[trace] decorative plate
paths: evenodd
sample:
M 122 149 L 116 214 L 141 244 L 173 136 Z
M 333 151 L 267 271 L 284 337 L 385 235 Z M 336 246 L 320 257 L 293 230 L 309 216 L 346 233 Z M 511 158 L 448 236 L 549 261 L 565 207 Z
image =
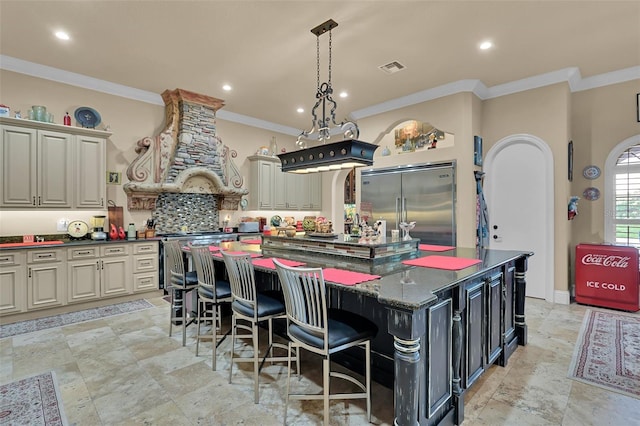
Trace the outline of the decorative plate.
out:
M 583 192 L 583 197 L 588 200 L 590 201 L 594 201 L 600 198 L 600 190 L 594 187 L 588 187 L 590 188 L 586 188 Z
M 600 168 L 594 165 L 588 165 L 590 166 L 586 166 L 583 170 L 583 175 L 586 179 L 590 179 L 591 180 L 596 179 L 600 176 L 601 172 Z
M 273 215 L 270 221 L 271 225 L 271 226 L 278 227 L 279 227 L 282 221 L 282 219 L 279 215 Z
M 74 115 L 78 123 L 84 128 L 94 128 L 101 123 L 101 118 L 99 113 L 93 109 L 89 107 L 80 107 L 74 111 Z

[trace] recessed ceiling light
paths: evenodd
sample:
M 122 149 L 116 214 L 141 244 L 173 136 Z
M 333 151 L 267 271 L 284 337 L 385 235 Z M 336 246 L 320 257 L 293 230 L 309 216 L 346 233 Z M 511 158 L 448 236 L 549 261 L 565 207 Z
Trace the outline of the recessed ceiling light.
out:
M 304 109 L 302 107 L 298 107 L 300 108 L 297 108 L 297 112 L 300 113 L 304 113 Z
M 228 84 L 226 84 L 222 86 L 223 90 L 226 91 L 231 91 L 232 89 L 232 87 Z
M 61 40 L 70 40 L 70 37 L 66 32 L 62 31 L 56 31 L 55 34 L 56 37 Z
M 490 41 L 485 41 L 480 44 L 480 49 L 482 50 L 486 50 L 491 48 L 492 46 L 493 48 L 493 43 Z
M 348 93 L 344 91 L 339 94 L 339 95 L 341 98 L 345 98 L 348 97 Z

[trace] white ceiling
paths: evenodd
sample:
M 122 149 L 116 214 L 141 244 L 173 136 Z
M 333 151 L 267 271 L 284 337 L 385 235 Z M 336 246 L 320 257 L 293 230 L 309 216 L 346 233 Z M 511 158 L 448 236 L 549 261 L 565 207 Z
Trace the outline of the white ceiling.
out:
M 264 120 L 290 130 L 309 128 L 316 87 L 316 39 L 310 29 L 332 17 L 339 25 L 333 32 L 333 84 L 335 92 L 349 91 L 347 100 L 336 97 L 338 121 L 351 114 L 355 119 L 408 102 L 461 90 L 472 90 L 486 98 L 550 82 L 568 81 L 574 90 L 640 77 L 640 1 L 515 1 L 242 1 L 18 1 L 0 0 L 0 68 L 41 75 L 57 71 L 34 65 L 38 64 L 81 75 L 62 74 L 61 80 L 87 86 L 100 85 L 86 76 L 124 86 L 142 100 L 148 94 L 153 102 L 163 90 L 180 88 L 224 99 L 227 103 L 221 114 L 241 114 L 245 120 Z M 322 35 L 321 42 L 321 81 L 326 80 L 328 35 Z M 407 69 L 390 76 L 377 67 L 392 61 L 400 61 Z M 52 36 L 56 29 L 65 29 L 73 39 L 63 43 Z M 478 44 L 489 38 L 496 48 L 480 52 Z M 234 86 L 230 93 L 220 89 L 225 82 Z M 300 105 L 307 110 L 302 115 L 295 112 Z

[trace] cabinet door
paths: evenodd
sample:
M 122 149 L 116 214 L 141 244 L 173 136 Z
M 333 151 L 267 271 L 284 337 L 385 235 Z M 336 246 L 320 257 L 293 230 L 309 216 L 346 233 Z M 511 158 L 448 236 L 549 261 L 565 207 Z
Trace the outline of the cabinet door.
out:
M 66 304 L 65 293 L 66 288 L 65 271 L 62 263 L 57 262 L 55 263 L 46 263 L 31 265 L 28 268 L 27 295 L 27 307 L 29 310 L 59 306 Z
M 494 362 L 500 354 L 502 350 L 502 301 L 502 274 L 497 274 L 492 276 L 488 280 L 488 307 L 487 330 L 487 362 L 490 364 Z
M 282 172 L 281 165 L 276 164 L 274 168 L 275 179 L 274 192 L 273 196 L 275 209 L 298 209 L 300 205 L 301 181 L 305 176 Z
M 131 266 L 129 257 L 110 257 L 101 259 L 101 296 L 112 296 L 132 293 L 131 276 Z
M 300 194 L 302 202 L 301 208 L 305 210 L 320 210 L 322 207 L 322 177 L 320 173 L 314 173 L 302 176 L 307 179 L 303 181 L 301 185 L 301 194 Z
M 69 303 L 75 303 L 98 299 L 100 296 L 100 262 L 97 258 L 90 259 L 69 261 L 67 264 L 68 290 L 68 299 Z
M 26 273 L 25 256 L 24 252 L 12 251 L 13 252 L 0 254 L 0 315 L 14 313 L 24 312 L 26 308 L 26 297 L 25 293 L 26 285 Z
M 250 196 L 249 201 L 252 209 L 271 210 L 274 206 L 273 202 L 274 186 L 274 162 L 262 160 L 252 161 L 250 183 L 251 181 Z
M 100 138 L 78 135 L 77 134 L 74 147 L 75 155 L 74 159 L 75 165 L 75 180 L 76 186 L 75 197 L 75 207 L 80 208 L 103 208 L 105 204 L 106 181 L 105 140 Z
M 484 324 L 485 318 L 485 283 L 482 281 L 471 285 L 465 289 L 466 299 L 466 362 L 465 366 L 466 372 L 466 387 L 468 387 L 481 375 L 484 370 L 485 336 L 485 328 Z
M 37 206 L 43 207 L 69 208 L 72 204 L 72 178 L 73 166 L 72 143 L 72 136 L 68 134 L 43 130 L 38 130 L 38 147 L 37 152 L 38 160 L 37 164 L 38 186 L 38 193 Z
M 3 126 L 0 141 L 0 176 L 2 180 L 0 187 L 0 202 L 2 207 L 32 207 L 36 206 L 37 188 L 36 162 L 37 156 L 37 131 L 32 129 L 10 126 Z

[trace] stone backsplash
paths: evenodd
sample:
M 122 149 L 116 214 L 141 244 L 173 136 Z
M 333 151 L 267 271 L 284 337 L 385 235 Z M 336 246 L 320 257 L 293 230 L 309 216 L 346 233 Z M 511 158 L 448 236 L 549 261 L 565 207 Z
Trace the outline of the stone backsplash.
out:
M 219 219 L 217 203 L 217 198 L 214 194 L 170 193 L 163 193 L 158 196 L 155 209 L 152 213 L 152 217 L 155 221 L 157 234 L 162 234 L 180 232 L 192 232 L 215 231 L 219 231 Z

